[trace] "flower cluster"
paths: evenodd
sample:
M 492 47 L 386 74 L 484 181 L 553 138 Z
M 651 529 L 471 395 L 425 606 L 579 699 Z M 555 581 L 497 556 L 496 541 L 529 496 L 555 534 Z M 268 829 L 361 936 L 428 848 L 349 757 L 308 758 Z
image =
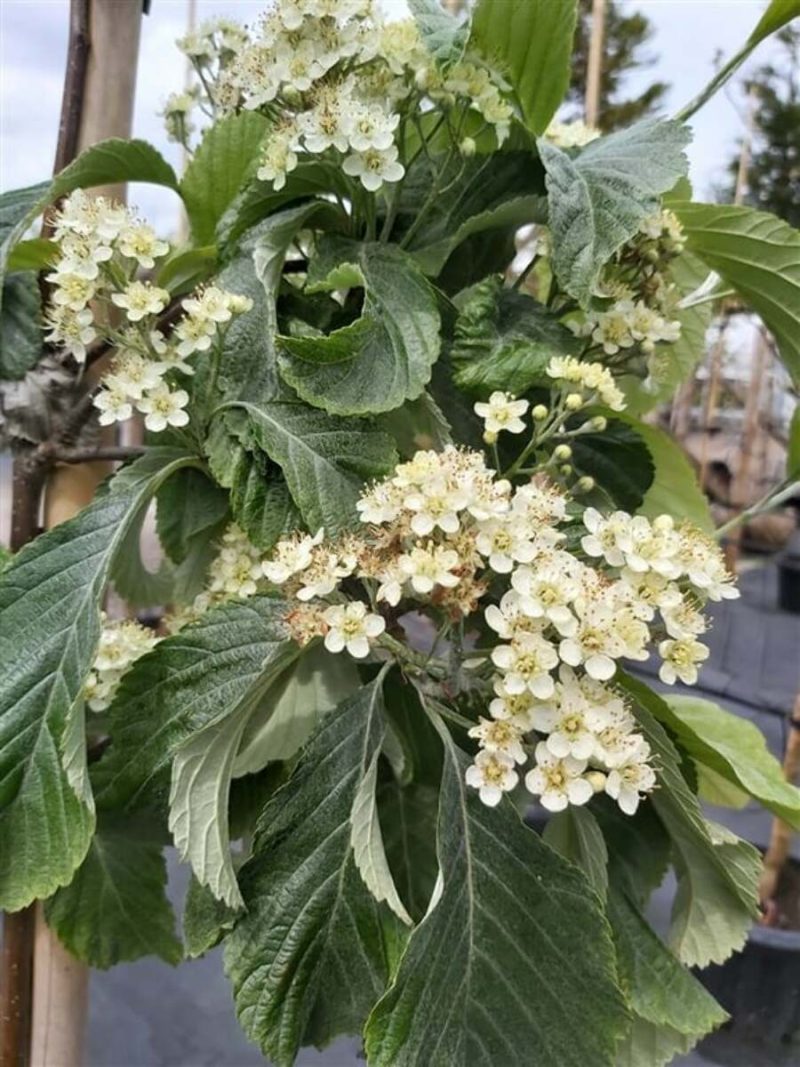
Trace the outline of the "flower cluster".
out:
M 499 143 L 508 135 L 513 110 L 504 96 L 502 82 L 486 66 L 467 58 L 440 71 L 425 47 L 414 19 L 385 23 L 370 0 L 277 0 L 261 19 L 253 34 L 209 25 L 179 44 L 198 70 L 212 110 L 258 109 L 269 116 L 272 128 L 263 145 L 258 176 L 280 190 L 304 153 L 327 156 L 371 193 L 404 177 L 406 164 L 400 153 L 402 126 L 411 115 L 418 121 L 421 102 L 453 112 L 452 130 L 462 132 L 468 112 L 483 125 L 494 129 Z M 177 94 L 163 110 L 172 137 L 187 138 L 187 114 L 193 102 L 187 94 Z M 458 134 L 464 155 L 474 149 L 474 141 Z
M 566 149 L 582 147 L 600 137 L 600 131 L 579 120 L 567 123 L 553 120 L 548 127 L 545 133 L 545 138 L 558 147 Z
M 467 619 L 490 635 L 488 647 L 467 652 L 479 685 L 486 685 L 488 713 L 470 730 L 480 749 L 466 777 L 488 805 L 519 784 L 518 765 L 530 763 L 524 786 L 551 810 L 587 802 L 596 791 L 604 791 L 630 814 L 655 782 L 648 744 L 636 730 L 635 717 L 612 682 L 620 659 L 646 660 L 654 643 L 662 659 L 661 680 L 693 682 L 706 650 L 698 639 L 706 627 L 700 610 L 707 600 L 736 595 L 716 544 L 694 527 L 617 512 L 605 517 L 589 506 L 577 519 L 569 495 L 541 479 L 515 486 L 487 467 L 481 454 L 450 447 L 441 452 L 421 451 L 363 494 L 357 506 L 367 532 L 331 542 L 318 534 L 299 534 L 279 543 L 262 565 L 264 576 L 295 602 L 287 619 L 293 635 L 302 644 L 321 636 L 330 652 L 346 651 L 358 659 L 391 653 L 403 660 L 391 628 L 409 610 L 431 615 L 443 632 L 460 633 Z M 489 416 L 513 433 L 526 412 L 519 406 L 503 414 L 497 397 Z
M 101 337 L 116 347 L 115 359 L 94 400 L 101 426 L 132 418 L 134 408 L 145 415 L 145 427 L 154 432 L 187 424 L 188 392 L 171 386 L 171 372 L 192 373 L 186 358 L 209 349 L 233 317 L 251 308 L 252 300 L 210 286 L 181 302 L 185 313 L 168 340 L 155 321 L 171 300 L 168 291 L 136 276 L 139 269 L 150 270 L 170 249 L 166 242 L 159 240 L 150 226 L 140 221 L 124 206 L 88 196 L 81 189 L 68 196 L 53 221 L 61 255 L 48 279 L 52 286 L 52 303 L 48 314 L 49 342 L 63 346 L 79 363 L 86 360 L 87 345 Z M 114 326 L 114 317 L 124 319 L 122 326 Z
M 90 710 L 97 712 L 105 710 L 113 700 L 123 675 L 138 659 L 153 648 L 159 639 L 152 631 L 132 620 L 106 621 L 105 616 L 99 642 L 92 668 L 84 686 L 84 697 Z

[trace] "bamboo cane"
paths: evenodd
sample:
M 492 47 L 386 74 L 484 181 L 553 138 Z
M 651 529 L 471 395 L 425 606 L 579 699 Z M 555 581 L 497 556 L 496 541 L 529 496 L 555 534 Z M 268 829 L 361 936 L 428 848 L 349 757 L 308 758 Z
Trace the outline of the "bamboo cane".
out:
M 593 0 L 591 23 L 591 30 L 587 68 L 587 77 L 585 97 L 585 120 L 588 126 L 597 126 L 599 118 L 601 91 L 603 50 L 605 29 L 606 9 L 606 0 Z

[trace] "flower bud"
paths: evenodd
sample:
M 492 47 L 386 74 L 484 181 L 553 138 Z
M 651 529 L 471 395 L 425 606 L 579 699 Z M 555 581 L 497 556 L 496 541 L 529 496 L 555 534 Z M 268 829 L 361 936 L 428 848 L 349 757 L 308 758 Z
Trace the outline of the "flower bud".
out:
M 606 417 L 602 416 L 595 416 L 591 421 L 593 427 L 596 431 L 601 432 L 605 431 L 607 427 L 607 421 Z
M 538 421 L 542 421 L 547 418 L 548 414 L 549 414 L 548 409 L 545 405 L 539 404 L 534 406 L 531 413 L 534 420 Z
M 559 468 L 560 472 L 563 476 L 567 477 L 572 474 L 573 470 L 572 466 L 569 464 L 564 464 Z
M 570 446 L 566 444 L 560 444 L 554 449 L 553 456 L 557 462 L 561 462 L 569 460 L 572 456 L 572 450 Z
M 475 155 L 477 149 L 477 145 L 474 139 L 470 137 L 464 137 L 459 146 L 459 151 L 462 156 L 466 158 L 469 158 Z
M 578 480 L 576 488 L 582 492 L 590 492 L 595 486 L 595 481 L 593 477 L 585 475 Z
M 604 790 L 606 781 L 606 776 L 603 772 L 596 770 L 588 772 L 585 776 L 586 780 L 587 780 L 596 794 Z
M 491 445 L 495 444 L 498 438 L 498 433 L 495 431 L 486 430 L 483 434 L 483 440 L 487 445 Z
M 565 405 L 568 410 L 573 411 L 579 410 L 583 405 L 583 399 L 581 395 L 577 393 L 570 393 L 565 399 Z

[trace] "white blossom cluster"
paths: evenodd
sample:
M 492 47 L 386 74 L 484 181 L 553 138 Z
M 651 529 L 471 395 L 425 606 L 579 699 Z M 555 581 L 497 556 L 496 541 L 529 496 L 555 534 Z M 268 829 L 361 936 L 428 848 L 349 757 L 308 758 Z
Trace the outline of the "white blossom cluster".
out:
M 78 362 L 85 362 L 88 344 L 100 337 L 114 344 L 117 355 L 94 400 L 102 426 L 132 418 L 134 408 L 145 415 L 145 426 L 153 432 L 188 424 L 188 392 L 170 385 L 169 372 L 193 373 L 185 359 L 209 349 L 234 316 L 250 309 L 252 300 L 209 286 L 181 302 L 185 312 L 169 339 L 156 326 L 155 320 L 171 300 L 168 291 L 136 277 L 139 269 L 151 270 L 170 247 L 124 206 L 76 190 L 66 199 L 54 219 L 54 235 L 61 255 L 48 279 L 53 289 L 47 320 L 49 342 L 63 346 Z M 110 309 L 124 318 L 124 325 L 115 327 Z
M 258 177 L 281 189 L 303 153 L 315 156 L 326 154 L 370 193 L 404 178 L 400 133 L 406 120 L 419 121 L 422 100 L 426 108 L 441 107 L 457 116 L 452 128 L 463 132 L 467 112 L 472 112 L 473 126 L 493 128 L 500 143 L 507 137 L 513 112 L 496 74 L 469 58 L 440 71 L 425 48 L 414 20 L 384 22 L 372 0 L 277 0 L 263 15 L 253 33 L 206 29 L 178 43 L 198 69 L 215 109 L 225 111 L 240 108 L 263 111 L 273 123 L 263 146 Z M 172 136 L 182 135 L 193 101 L 184 93 L 170 99 L 164 112 Z M 460 142 L 465 155 L 474 149 L 474 139 L 463 135 Z
M 469 654 L 478 671 L 489 669 L 494 695 L 488 702 L 488 714 L 471 730 L 480 750 L 466 777 L 490 806 L 519 783 L 516 766 L 531 762 L 524 784 L 550 811 L 587 801 L 602 789 L 630 814 L 655 782 L 648 745 L 636 730 L 634 717 L 612 682 L 619 659 L 646 660 L 654 643 L 662 660 L 661 679 L 692 684 L 708 649 L 697 639 L 707 627 L 700 608 L 708 601 L 736 595 L 716 544 L 690 524 L 677 527 L 668 515 L 651 520 L 617 511 L 607 517 L 588 507 L 576 522 L 566 493 L 537 479 L 515 487 L 487 467 L 481 454 L 449 447 L 442 452 L 422 451 L 363 494 L 357 507 L 368 533 L 329 543 L 322 535 L 297 535 L 279 543 L 262 565 L 264 576 L 296 602 L 287 622 L 301 644 L 321 636 L 328 650 L 365 658 L 374 649 L 387 649 L 387 620 L 406 610 L 423 611 L 448 626 L 473 617 L 488 599 L 483 614 L 491 646 Z M 359 579 L 364 597 L 353 596 L 353 580 Z M 506 429 L 525 413 L 512 411 Z
M 594 344 L 600 346 L 607 356 L 614 356 L 622 351 L 637 346 L 647 355 L 652 355 L 658 342 L 673 343 L 679 339 L 682 327 L 678 320 L 668 320 L 658 311 L 650 307 L 642 300 L 623 299 L 617 301 L 605 311 L 591 311 L 587 313 L 584 322 L 573 328 L 578 336 L 589 337 Z
M 104 618 L 98 646 L 92 667 L 84 686 L 84 697 L 90 710 L 100 712 L 108 708 L 114 698 L 123 675 L 138 659 L 155 646 L 159 639 L 153 631 L 132 620 L 108 621 Z
M 590 126 L 582 121 L 578 120 L 567 123 L 552 120 L 545 133 L 546 139 L 558 147 L 566 149 L 582 147 L 600 137 L 600 130 Z

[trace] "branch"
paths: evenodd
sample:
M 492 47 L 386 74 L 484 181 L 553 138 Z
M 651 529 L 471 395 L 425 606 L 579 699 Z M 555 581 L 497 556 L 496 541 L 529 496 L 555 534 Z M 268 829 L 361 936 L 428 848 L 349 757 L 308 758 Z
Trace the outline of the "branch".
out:
M 74 464 L 98 461 L 123 461 L 137 457 L 143 454 L 146 449 L 142 446 L 120 446 L 106 445 L 84 448 L 60 448 L 47 442 L 37 450 L 42 455 L 51 463 L 59 463 Z

